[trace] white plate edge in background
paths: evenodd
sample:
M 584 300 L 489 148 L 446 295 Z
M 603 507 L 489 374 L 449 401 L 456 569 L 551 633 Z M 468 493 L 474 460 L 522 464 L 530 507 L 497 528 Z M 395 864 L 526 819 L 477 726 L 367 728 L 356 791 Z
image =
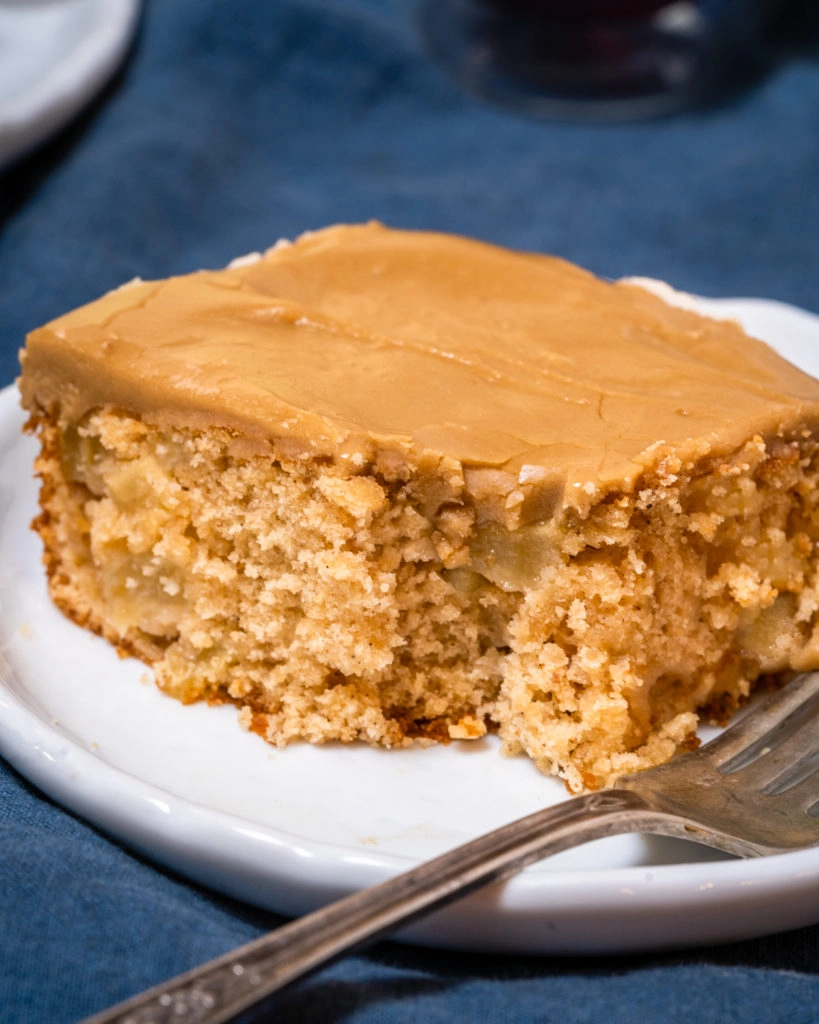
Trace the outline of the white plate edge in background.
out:
M 78 18 L 93 15 L 93 29 L 77 45 L 66 47 L 56 38 L 50 50 L 42 50 L 30 56 L 40 62 L 41 74 L 36 85 L 12 101 L 0 94 L 0 170 L 15 160 L 25 155 L 74 118 L 106 84 L 120 65 L 133 38 L 139 18 L 140 0 L 69 0 L 65 10 L 71 14 L 70 3 L 77 9 Z M 6 5 L 0 0 L 0 27 L 14 33 L 14 21 L 27 21 L 26 34 L 43 14 L 32 7 L 27 9 L 20 3 Z M 25 39 L 18 41 L 5 34 L 3 41 L 7 53 L 10 44 L 24 45 Z

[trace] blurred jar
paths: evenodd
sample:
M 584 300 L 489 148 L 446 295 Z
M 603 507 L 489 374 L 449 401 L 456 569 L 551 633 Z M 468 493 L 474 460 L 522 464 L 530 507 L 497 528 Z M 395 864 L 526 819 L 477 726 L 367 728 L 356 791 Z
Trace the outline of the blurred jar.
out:
M 468 89 L 495 101 L 549 117 L 604 119 L 623 119 L 653 116 L 716 101 L 743 87 L 763 70 L 769 58 L 769 35 L 784 0 L 504 0 L 427 0 L 421 5 L 421 26 L 432 52 Z

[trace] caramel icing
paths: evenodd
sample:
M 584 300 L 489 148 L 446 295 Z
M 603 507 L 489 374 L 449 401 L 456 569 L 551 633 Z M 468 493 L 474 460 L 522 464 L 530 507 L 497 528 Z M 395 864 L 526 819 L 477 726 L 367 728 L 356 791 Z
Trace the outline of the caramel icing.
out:
M 671 450 L 685 459 L 733 450 L 751 435 L 782 435 L 804 421 L 819 422 L 819 384 L 729 322 L 714 321 L 668 304 L 639 286 L 607 283 L 560 259 L 509 251 L 456 236 L 393 230 L 374 224 L 329 227 L 220 270 L 125 286 L 36 330 L 29 336 L 21 385 L 26 407 L 58 405 L 63 420 L 74 420 L 101 404 L 122 407 L 153 421 L 225 425 L 265 444 L 328 455 L 392 447 L 411 460 L 426 455 L 449 456 L 466 466 L 507 470 L 525 484 L 545 480 L 598 495 L 615 487 L 631 487 L 643 469 Z

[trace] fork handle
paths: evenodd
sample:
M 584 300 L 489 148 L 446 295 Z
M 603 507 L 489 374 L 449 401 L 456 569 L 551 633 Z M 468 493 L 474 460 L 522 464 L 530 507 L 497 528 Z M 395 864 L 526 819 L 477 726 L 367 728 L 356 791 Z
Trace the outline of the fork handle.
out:
M 362 890 L 291 922 L 239 948 L 86 1019 L 85 1024 L 222 1024 L 291 982 L 394 929 L 483 886 L 507 878 L 540 858 L 603 836 L 638 831 L 657 831 L 666 815 L 651 810 L 638 794 L 624 790 L 610 790 L 576 797 L 513 822 L 369 889 Z

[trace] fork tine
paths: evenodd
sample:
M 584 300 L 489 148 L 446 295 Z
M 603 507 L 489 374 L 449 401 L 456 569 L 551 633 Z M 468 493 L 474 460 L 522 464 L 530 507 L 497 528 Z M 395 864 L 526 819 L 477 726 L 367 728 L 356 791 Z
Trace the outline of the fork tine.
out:
M 737 722 L 729 727 L 717 738 L 702 748 L 702 753 L 718 764 L 723 772 L 735 771 L 757 759 L 767 747 L 776 745 L 819 714 L 819 672 L 809 672 L 795 678 L 786 687 L 772 695 Z
M 759 802 L 767 800 L 775 801 L 775 807 L 780 814 L 790 816 L 798 814 L 810 815 L 815 820 L 819 814 L 819 788 L 815 771 L 814 774 L 803 777 L 791 786 L 769 793 L 767 789 L 763 789 L 759 797 Z
M 787 792 L 791 792 L 801 784 L 808 794 L 813 796 L 813 801 L 819 800 L 819 783 L 816 778 L 819 767 L 819 736 L 816 742 L 812 749 L 807 749 L 803 744 L 802 751 L 797 750 L 795 758 L 788 764 L 787 757 L 787 752 L 783 750 L 785 756 L 777 758 L 780 763 L 784 762 L 787 766 L 772 778 L 761 791 L 767 796 L 774 796 Z
M 819 692 L 777 722 L 767 722 L 767 730 L 743 749 L 718 765 L 717 770 L 725 776 L 742 772 L 744 785 L 773 794 L 783 792 L 811 773 L 811 753 L 814 764 L 819 750 L 819 735 L 816 730 L 819 719 Z M 762 708 L 752 715 L 768 717 Z
M 816 727 L 819 721 L 814 718 L 802 723 L 802 727 L 784 739 L 773 739 L 770 745 L 766 742 L 767 736 L 755 742 L 747 749 L 716 769 L 727 781 L 735 781 L 748 794 L 756 793 L 761 798 L 777 798 L 777 807 L 782 812 L 794 813 L 805 810 L 819 799 L 819 782 L 816 775 L 819 770 L 819 738 Z M 819 712 L 819 697 L 811 702 Z M 758 757 L 751 756 L 756 750 Z

